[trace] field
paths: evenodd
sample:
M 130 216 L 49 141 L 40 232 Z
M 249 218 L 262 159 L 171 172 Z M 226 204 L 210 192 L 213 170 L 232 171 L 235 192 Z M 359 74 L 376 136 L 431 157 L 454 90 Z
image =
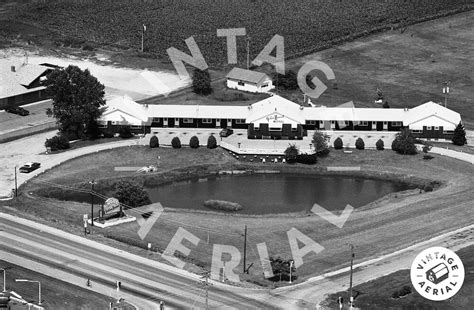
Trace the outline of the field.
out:
M 146 25 L 144 49 L 152 57 L 157 57 L 161 60 L 168 60 L 166 49 L 173 47 L 183 50 L 187 50 L 184 40 L 190 36 L 194 37 L 209 65 L 223 65 L 227 62 L 225 38 L 216 37 L 216 30 L 222 28 L 246 28 L 246 33 L 251 37 L 250 52 L 252 60 L 275 34 L 285 37 L 285 49 L 286 57 L 295 57 L 328 47 L 346 40 L 350 40 L 376 31 L 400 27 L 435 17 L 472 8 L 472 1 L 468 0 L 379 1 L 375 0 L 354 1 L 350 0 L 337 1 L 327 0 L 316 1 L 308 0 L 297 1 L 271 0 L 260 1 L 248 0 L 222 1 L 214 0 L 154 0 L 150 1 L 134 0 L 104 1 L 74 1 L 56 0 L 54 1 L 31 1 L 21 8 L 11 17 L 12 21 L 18 20 L 57 32 L 62 36 L 58 41 L 58 45 L 84 46 L 86 41 L 94 43 L 115 45 L 138 50 L 141 40 L 142 24 Z M 239 38 L 238 53 L 240 63 L 244 64 L 246 47 L 245 38 Z
M 328 158 L 321 160 L 315 167 L 282 165 L 270 166 L 305 173 L 316 173 L 326 166 L 360 165 L 365 176 L 410 180 L 440 181 L 444 184 L 434 192 L 411 191 L 389 195 L 354 212 L 346 225 L 341 230 L 315 216 L 294 215 L 290 216 L 231 216 L 214 213 L 206 213 L 166 210 L 145 240 L 141 241 L 137 234 L 138 227 L 136 222 L 105 230 L 95 229 L 91 237 L 161 261 L 161 254 L 180 226 L 196 235 L 201 240 L 198 247 L 193 247 L 186 266 L 190 270 L 196 270 L 194 266 L 210 266 L 213 244 L 227 244 L 242 249 L 244 224 L 249 227 L 248 264 L 254 263 L 249 275 L 241 275 L 242 279 L 267 285 L 273 284 L 261 278 L 261 269 L 255 244 L 266 241 L 270 255 L 291 256 L 286 232 L 294 227 L 325 247 L 324 251 L 317 255 L 311 254 L 305 257 L 305 264 L 299 267 L 297 272 L 298 282 L 314 275 L 346 265 L 346 243 L 352 243 L 358 247 L 358 259 L 362 260 L 395 250 L 440 233 L 472 223 L 471 202 L 474 197 L 471 179 L 473 171 L 471 165 L 436 155 L 431 161 L 423 161 L 421 154 L 414 156 L 401 156 L 389 150 L 381 152 L 366 150 L 347 154 L 340 151 L 333 151 Z M 72 160 L 41 175 L 37 180 L 63 184 L 80 182 L 89 177 L 117 177 L 112 166 L 135 166 L 148 165 L 159 156 L 162 160 L 156 180 L 167 181 L 184 176 L 190 177 L 218 169 L 228 169 L 243 164 L 224 156 L 221 149 L 210 150 L 204 149 L 193 150 L 186 148 L 178 150 L 160 148 L 151 150 L 145 147 L 131 147 L 126 149 L 106 151 Z M 31 217 L 81 235 L 81 214 L 89 212 L 91 204 L 85 203 L 66 202 L 24 194 L 16 201 L 9 204 L 24 216 Z M 23 189 L 24 193 L 43 187 L 51 187 L 37 182 L 28 182 Z M 146 245 L 150 241 L 155 252 L 147 254 Z M 268 169 L 268 165 L 254 165 L 247 168 Z M 12 208 L 3 208 L 7 212 L 12 212 Z
M 402 270 L 391 274 L 370 282 L 355 286 L 354 290 L 361 293 L 355 300 L 355 306 L 364 309 L 434 309 L 445 310 L 468 309 L 473 307 L 469 306 L 474 302 L 472 291 L 474 291 L 474 274 L 472 271 L 474 267 L 474 246 L 470 246 L 460 250 L 457 253 L 462 261 L 466 272 L 464 283 L 462 289 L 452 298 L 448 300 L 439 302 L 431 301 L 425 299 L 418 294 L 413 287 L 410 280 L 410 270 Z M 325 305 L 331 309 L 339 309 L 336 301 L 338 296 L 342 296 L 347 302 L 348 298 L 347 292 L 339 292 L 329 296 L 325 301 Z M 406 285 L 411 287 L 412 293 L 402 298 L 396 299 L 391 298 L 392 293 Z

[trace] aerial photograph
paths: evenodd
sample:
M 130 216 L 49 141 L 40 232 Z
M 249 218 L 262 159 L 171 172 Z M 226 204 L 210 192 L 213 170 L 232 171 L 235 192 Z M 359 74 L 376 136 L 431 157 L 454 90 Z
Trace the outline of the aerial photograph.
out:
M 0 0 L 0 310 L 148 310 L 181 309 L 459 310 L 474 309 L 474 0 Z

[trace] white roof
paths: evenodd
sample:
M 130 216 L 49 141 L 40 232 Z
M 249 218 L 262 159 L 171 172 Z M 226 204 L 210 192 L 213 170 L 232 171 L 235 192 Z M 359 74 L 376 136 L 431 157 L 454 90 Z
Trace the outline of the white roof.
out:
M 257 84 L 269 78 L 267 74 L 260 72 L 234 67 L 226 76 L 226 78 L 235 80 L 239 80 L 249 82 L 255 84 Z
M 417 125 L 422 127 L 423 124 L 431 126 L 442 126 L 447 127 L 444 125 L 449 124 L 457 126 L 461 120 L 460 114 L 441 105 L 431 101 L 411 109 L 410 110 L 409 117 L 404 121 L 404 125 L 410 125 L 417 123 Z M 440 125 L 431 124 L 426 121 L 432 122 L 436 122 Z
M 147 105 L 138 104 L 128 97 L 117 97 L 107 102 L 107 109 L 101 118 L 102 121 L 123 121 L 127 120 L 135 124 L 139 121 L 146 122 L 150 117 L 167 118 L 178 118 L 245 119 L 247 123 L 266 123 L 277 125 L 283 122 L 293 124 L 303 123 L 307 120 L 336 121 L 373 121 L 402 122 L 404 126 L 410 126 L 413 130 L 425 126 L 442 126 L 447 129 L 457 125 L 461 119 L 460 114 L 456 112 L 443 107 L 433 102 L 429 102 L 411 109 L 355 108 L 348 104 L 343 107 L 302 107 L 298 104 L 277 95 L 275 95 L 248 106 L 216 105 Z
M 107 107 L 100 120 L 107 121 L 125 121 L 129 120 L 133 122 L 130 123 L 135 123 L 138 121 L 148 121 L 149 114 L 146 110 L 145 106 L 137 103 L 127 96 L 119 96 L 107 101 Z

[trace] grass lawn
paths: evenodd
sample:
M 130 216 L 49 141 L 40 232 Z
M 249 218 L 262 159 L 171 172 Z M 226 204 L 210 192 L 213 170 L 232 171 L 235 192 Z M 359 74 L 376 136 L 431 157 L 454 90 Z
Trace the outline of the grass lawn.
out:
M 415 190 L 403 193 L 393 193 L 353 212 L 343 228 L 338 228 L 316 216 L 301 215 L 257 216 L 241 216 L 166 209 L 145 239 L 141 240 L 137 233 L 139 227 L 135 222 L 105 229 L 94 229 L 91 238 L 162 261 L 160 256 L 180 226 L 200 238 L 198 246 L 187 245 L 192 249 L 187 261 L 209 268 L 214 244 L 232 245 L 242 251 L 244 226 L 248 225 L 248 251 L 247 264 L 254 263 L 249 275 L 241 275 L 243 279 L 267 285 L 273 285 L 261 277 L 262 271 L 256 247 L 257 243 L 266 242 L 270 255 L 278 255 L 288 258 L 291 254 L 287 234 L 294 227 L 326 248 L 319 254 L 310 253 L 304 257 L 304 264 L 297 269 L 298 281 L 347 265 L 345 252 L 347 243 L 353 243 L 361 253 L 356 258 L 362 260 L 395 250 L 445 231 L 471 224 L 474 218 L 471 208 L 474 195 L 472 180 L 473 167 L 469 164 L 440 156 L 425 162 L 420 154 L 413 156 L 403 156 L 389 150 L 384 151 L 366 150 L 347 154 L 342 151 L 333 151 L 315 166 L 278 164 L 273 165 L 242 163 L 225 154 L 222 149 L 171 149 L 134 146 L 101 152 L 71 160 L 39 176 L 36 180 L 64 184 L 83 182 L 92 178 L 101 179 L 121 177 L 131 173 L 113 171 L 115 166 L 142 166 L 156 163 L 160 155 L 159 172 L 148 177 L 155 181 L 168 181 L 179 177 L 203 174 L 221 169 L 241 168 L 290 170 L 305 173 L 324 173 L 324 166 L 361 166 L 361 175 L 419 182 L 440 181 L 444 184 L 435 191 L 426 193 Z M 78 234 L 82 234 L 82 214 L 90 212 L 90 203 L 62 202 L 54 199 L 22 195 L 18 199 L 7 203 L 11 208 L 0 208 L 6 212 L 14 212 Z M 31 181 L 22 189 L 25 193 L 45 185 Z M 149 241 L 156 252 L 148 253 L 145 246 Z M 186 264 L 188 270 L 197 270 L 193 264 Z
M 409 270 L 402 270 L 369 282 L 354 287 L 355 291 L 360 292 L 360 294 L 355 300 L 354 305 L 361 309 L 433 309 L 445 310 L 471 309 L 474 301 L 474 296 L 472 293 L 474 290 L 474 274 L 472 271 L 474 267 L 474 245 L 460 250 L 457 253 L 463 262 L 466 273 L 464 283 L 460 291 L 452 298 L 448 300 L 437 302 L 428 300 L 419 295 L 413 287 L 411 283 Z M 323 304 L 331 309 L 339 309 L 337 302 L 338 296 L 342 296 L 346 302 L 349 295 L 346 291 L 336 293 L 329 296 Z M 404 285 L 411 286 L 412 293 L 402 298 L 394 299 L 391 296 L 394 291 L 401 289 Z
M 78 287 L 24 268 L 4 261 L 0 261 L 0 268 L 10 267 L 12 268 L 7 270 L 6 279 L 6 287 L 7 291 L 13 291 L 19 294 L 27 301 L 37 304 L 38 300 L 38 284 L 32 283 L 15 282 L 15 279 L 29 279 L 41 282 L 41 290 L 44 309 L 79 309 L 83 310 L 108 309 L 110 302 L 116 302 L 111 298 L 94 292 L 79 288 Z M 12 309 L 25 309 L 25 306 L 17 305 L 10 302 Z M 135 308 L 130 306 L 122 309 L 130 310 Z

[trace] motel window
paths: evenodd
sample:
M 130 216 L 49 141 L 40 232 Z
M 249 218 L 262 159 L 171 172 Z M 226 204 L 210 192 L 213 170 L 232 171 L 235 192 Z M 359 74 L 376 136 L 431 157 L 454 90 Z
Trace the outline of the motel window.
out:
M 206 118 L 204 119 L 202 119 L 202 123 L 207 124 L 211 124 L 212 123 L 212 119 Z
M 425 127 L 428 129 L 426 130 L 432 130 L 432 127 L 430 126 Z
M 316 121 L 314 120 L 309 120 L 305 122 L 307 123 L 305 124 L 312 125 L 316 125 Z
M 401 122 L 392 122 L 392 126 L 401 126 L 402 125 Z
M 433 128 L 438 131 L 439 129 L 439 127 L 437 126 Z
M 193 119 L 191 118 L 183 118 L 183 123 L 193 123 Z
M 349 121 L 344 121 L 344 123 L 347 127 L 349 125 Z
M 422 130 L 412 130 L 412 133 L 422 133 Z
M 155 117 L 151 120 L 154 122 L 159 122 L 160 120 L 160 118 Z
M 240 86 L 245 86 L 245 83 L 241 81 L 239 81 L 238 84 Z
M 178 123 L 179 122 L 179 118 L 175 118 L 175 122 Z
M 143 126 L 139 125 L 131 125 L 131 128 L 134 129 L 139 129 Z
M 291 131 L 295 131 L 293 132 L 297 131 L 297 127 L 293 127 L 292 126 Z
M 361 126 L 368 126 L 368 121 L 362 121 L 358 124 Z
M 335 124 L 335 121 L 331 121 L 331 124 Z
M 282 129 L 278 127 L 271 127 L 270 126 L 269 131 L 279 131 Z
M 112 121 L 111 124 L 114 125 L 118 124 L 118 122 L 116 121 Z
M 245 119 L 236 119 L 235 122 L 237 124 L 245 124 Z
M 98 128 L 107 128 L 107 126 L 108 128 L 107 123 L 99 123 L 98 126 Z
M 255 131 L 259 131 L 259 126 L 255 126 L 254 129 Z
M 442 132 L 445 134 L 453 134 L 453 131 L 449 130 L 446 130 Z

